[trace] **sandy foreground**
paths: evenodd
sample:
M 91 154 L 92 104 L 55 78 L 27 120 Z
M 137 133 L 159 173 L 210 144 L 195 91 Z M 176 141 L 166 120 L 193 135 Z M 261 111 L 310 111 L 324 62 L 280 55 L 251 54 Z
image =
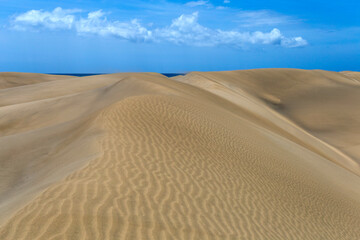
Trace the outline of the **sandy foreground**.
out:
M 360 239 L 360 73 L 348 72 L 309 71 L 292 69 L 261 69 L 229 72 L 195 72 L 171 78 L 155 73 L 124 73 L 84 77 L 59 76 L 21 73 L 0 73 L 0 240 L 28 239 L 60 240 L 65 239 L 299 239 Z

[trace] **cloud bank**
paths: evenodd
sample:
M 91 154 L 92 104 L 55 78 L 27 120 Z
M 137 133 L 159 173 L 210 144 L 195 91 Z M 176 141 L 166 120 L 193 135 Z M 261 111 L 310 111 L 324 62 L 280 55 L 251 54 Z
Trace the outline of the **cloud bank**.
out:
M 94 34 L 102 36 L 110 35 L 124 39 L 137 42 L 138 41 L 146 41 L 152 39 L 152 31 L 149 30 L 142 26 L 138 20 L 134 19 L 128 22 L 113 21 L 109 21 L 104 17 L 105 13 L 101 10 L 96 11 L 88 13 L 87 18 L 80 18 L 75 24 L 75 30 L 80 34 Z
M 205 6 L 211 6 L 208 1 L 201 0 L 199 1 L 191 1 L 186 3 L 185 5 L 189 7 Z
M 274 12 L 267 10 L 258 10 L 254 11 L 240 11 L 237 15 L 237 22 L 243 27 L 250 27 L 265 26 L 288 24 L 292 23 L 296 23 L 298 20 L 292 18 L 288 16 L 278 14 Z
M 306 40 L 299 36 L 295 37 L 287 37 L 282 34 L 279 29 L 275 28 L 268 32 L 255 31 L 253 32 L 243 32 L 236 30 L 231 31 L 218 29 L 212 29 L 201 25 L 198 21 L 199 15 L 197 11 L 192 14 L 184 14 L 177 18 L 172 20 L 171 24 L 162 28 L 154 28 L 150 29 L 144 26 L 139 20 L 135 19 L 126 22 L 114 20 L 108 20 L 105 13 L 101 10 L 89 12 L 85 18 L 81 16 L 81 10 L 75 9 L 63 9 L 59 7 L 52 11 L 32 10 L 16 16 L 12 21 L 12 27 L 17 30 L 42 30 L 46 29 L 51 30 L 71 30 L 81 35 L 91 34 L 102 36 L 113 36 L 118 38 L 135 42 L 168 42 L 180 45 L 185 45 L 203 47 L 210 47 L 222 45 L 237 47 L 243 47 L 250 44 L 267 45 L 277 45 L 288 48 L 303 47 L 308 44 Z M 198 3 L 207 1 L 198 1 Z
M 60 29 L 71 29 L 76 18 L 74 14 L 82 11 L 81 10 L 75 9 L 64 9 L 57 7 L 51 12 L 40 10 L 31 10 L 15 17 L 14 21 L 14 28 L 21 30 L 26 30 L 30 28 L 36 30 L 37 28 Z

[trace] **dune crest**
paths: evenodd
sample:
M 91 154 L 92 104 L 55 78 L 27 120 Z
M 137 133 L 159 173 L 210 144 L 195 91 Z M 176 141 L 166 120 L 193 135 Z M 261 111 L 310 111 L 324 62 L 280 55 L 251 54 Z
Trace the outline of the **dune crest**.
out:
M 25 85 L 0 90 L 0 235 L 0 239 L 261 239 L 360 239 L 360 142 L 360 112 L 355 103 L 360 100 L 360 84 L 347 74 L 322 71 L 308 71 L 292 69 L 260 69 L 246 71 L 195 73 L 170 78 L 154 73 L 114 74 L 77 78 L 64 78 Z
M 34 84 L 62 79 L 66 79 L 75 78 L 74 76 L 56 75 L 46 74 L 28 73 L 8 72 L 1 72 L 0 75 L 0 89 L 3 89 L 17 87 L 21 86 Z

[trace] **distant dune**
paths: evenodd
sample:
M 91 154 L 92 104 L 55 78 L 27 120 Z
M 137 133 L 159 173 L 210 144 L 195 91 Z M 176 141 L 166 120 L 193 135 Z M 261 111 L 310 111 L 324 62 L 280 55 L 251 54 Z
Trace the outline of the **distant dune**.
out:
M 29 239 L 209 239 L 360 239 L 360 73 L 288 69 L 259 69 L 254 70 L 223 72 L 193 72 L 186 75 L 169 78 L 157 73 L 125 73 L 80 77 L 22 73 L 0 73 L 0 240 Z
M 0 74 L 0 89 L 9 88 L 27 85 L 44 82 L 63 79 L 70 78 L 70 76 L 58 75 L 38 74 L 36 73 L 27 73 L 7 72 L 8 73 L 4 72 Z

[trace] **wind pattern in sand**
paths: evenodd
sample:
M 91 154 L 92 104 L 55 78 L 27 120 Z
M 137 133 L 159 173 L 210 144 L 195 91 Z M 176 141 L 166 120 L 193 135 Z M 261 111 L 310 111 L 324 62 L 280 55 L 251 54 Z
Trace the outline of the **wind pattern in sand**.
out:
M 48 158 L 61 158 L 63 149 L 85 160 L 71 168 L 71 162 L 59 166 L 59 177 L 53 179 L 47 175 L 48 185 L 32 190 L 33 194 L 11 211 L 0 227 L 0 239 L 189 239 L 358 239 L 360 235 L 360 200 L 358 164 L 353 169 L 351 164 L 358 163 L 358 158 L 340 151 L 318 132 L 308 137 L 309 129 L 305 131 L 297 126 L 295 116 L 292 122 L 286 118 L 288 112 L 274 112 L 275 107 L 269 101 L 275 101 L 276 97 L 257 98 L 244 88 L 236 92 L 228 87 L 229 82 L 214 74 L 210 78 L 201 74 L 189 77 L 194 81 L 188 85 L 189 76 L 180 76 L 174 79 L 149 74 L 109 76 L 101 83 L 102 76 L 89 77 L 94 87 L 87 85 L 85 91 L 75 90 L 76 79 L 54 80 L 58 85 L 63 81 L 65 92 L 45 103 L 40 95 L 32 104 L 43 104 L 41 111 L 60 103 L 66 97 L 66 107 L 77 109 L 73 104 L 80 99 L 90 103 L 88 111 L 83 109 L 77 113 L 49 123 L 31 124 L 38 128 L 30 130 L 26 122 L 18 123 L 16 129 L 3 129 L 9 139 L 33 131 L 40 132 L 37 136 L 44 139 L 42 145 L 51 144 L 44 141 L 48 136 L 39 134 L 43 128 L 52 128 L 56 137 L 66 139 L 68 132 L 63 133 L 63 128 L 80 129 L 77 135 L 66 140 L 56 154 L 49 154 Z M 359 86 L 350 82 L 346 75 L 339 75 L 340 83 L 359 92 Z M 241 101 L 250 101 L 260 109 L 246 109 Z M 27 104 L 24 100 L 17 99 L 11 106 Z M 91 148 L 98 155 L 85 154 L 87 147 Z M 290 70 L 277 71 L 284 75 L 296 74 Z M 26 95 L 28 85 L 17 89 Z M 60 144 L 56 142 L 51 148 L 59 149 Z M 93 106 L 88 99 L 96 99 Z M 239 72 L 237 77 L 241 79 L 243 73 Z M 224 79 L 230 79 L 224 72 Z M 85 143 L 81 148 L 78 142 Z

